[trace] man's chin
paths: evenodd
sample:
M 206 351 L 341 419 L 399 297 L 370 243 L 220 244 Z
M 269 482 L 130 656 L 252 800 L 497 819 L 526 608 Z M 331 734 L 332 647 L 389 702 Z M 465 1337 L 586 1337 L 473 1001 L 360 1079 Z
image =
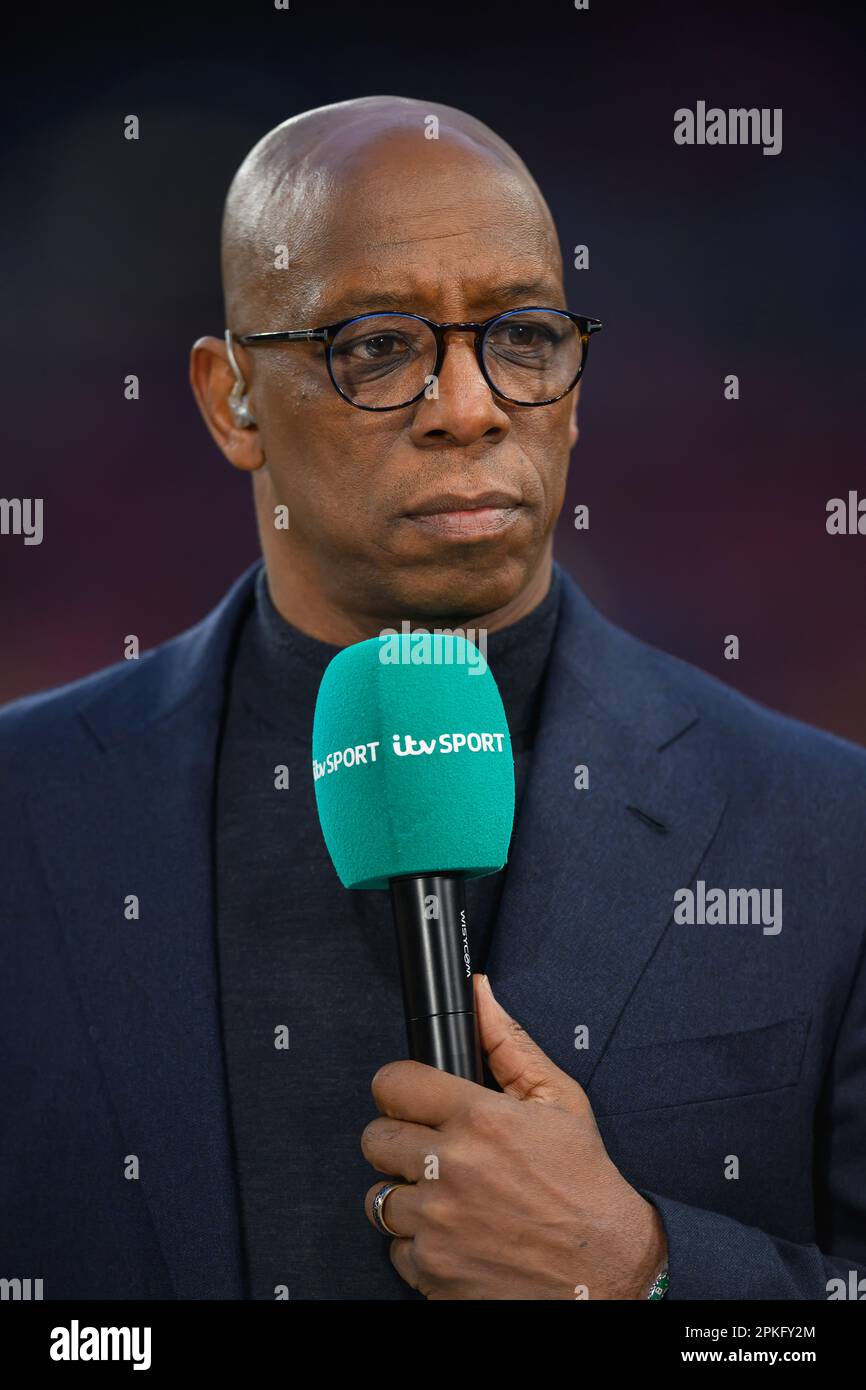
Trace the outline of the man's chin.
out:
M 470 617 L 475 618 L 492 615 L 516 603 L 537 570 L 540 557 L 537 547 L 524 544 L 519 546 L 502 544 L 488 546 L 449 544 L 437 548 L 425 558 L 401 566 L 394 573 L 394 599 L 401 613 L 417 620 L 433 619 L 455 623 Z

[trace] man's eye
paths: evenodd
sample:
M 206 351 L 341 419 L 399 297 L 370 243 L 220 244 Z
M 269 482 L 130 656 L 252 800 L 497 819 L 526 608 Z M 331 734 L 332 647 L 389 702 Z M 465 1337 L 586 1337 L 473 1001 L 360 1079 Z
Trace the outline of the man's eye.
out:
M 515 324 L 506 326 L 507 342 L 510 346 L 521 347 L 540 347 L 548 345 L 552 341 L 550 333 L 539 325 L 529 324 Z
M 353 355 L 369 360 L 381 360 L 405 352 L 407 346 L 405 342 L 394 334 L 381 334 L 358 340 L 352 347 Z

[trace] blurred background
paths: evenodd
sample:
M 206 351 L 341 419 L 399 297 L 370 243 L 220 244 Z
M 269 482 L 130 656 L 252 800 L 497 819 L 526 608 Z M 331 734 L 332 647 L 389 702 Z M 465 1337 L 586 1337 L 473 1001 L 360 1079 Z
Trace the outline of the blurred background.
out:
M 828 536 L 827 500 L 866 489 L 864 457 L 864 18 L 828 4 L 624 4 L 544 0 L 512 5 L 349 3 L 247 1 L 242 7 L 178 4 L 160 14 L 129 5 L 102 16 L 74 6 L 34 12 L 9 44 L 4 90 L 2 275 L 7 437 L 0 467 L 0 496 L 44 498 L 44 543 L 0 535 L 0 701 L 68 681 L 120 658 L 123 635 L 135 631 L 147 648 L 200 619 L 258 552 L 248 481 L 229 467 L 208 437 L 187 385 L 189 346 L 199 334 L 223 332 L 218 239 L 223 200 L 235 167 L 271 126 L 311 106 L 379 92 L 416 96 L 468 109 L 512 143 L 541 183 L 561 232 L 569 307 L 604 320 L 585 378 L 570 490 L 557 535 L 557 555 L 605 614 L 644 639 L 706 669 L 766 704 L 866 744 L 866 535 Z M 677 147 L 673 139 L 675 109 L 707 106 L 783 108 L 783 152 L 765 157 L 759 147 Z M 126 374 L 140 376 L 141 400 L 123 400 Z M 740 635 L 740 661 L 723 659 L 726 634 Z M 124 116 L 141 118 L 139 142 L 123 139 Z M 573 269 L 573 247 L 589 245 L 590 269 Z M 590 530 L 573 530 L 577 504 L 590 506 Z M 724 377 L 739 376 L 740 400 L 724 399 Z

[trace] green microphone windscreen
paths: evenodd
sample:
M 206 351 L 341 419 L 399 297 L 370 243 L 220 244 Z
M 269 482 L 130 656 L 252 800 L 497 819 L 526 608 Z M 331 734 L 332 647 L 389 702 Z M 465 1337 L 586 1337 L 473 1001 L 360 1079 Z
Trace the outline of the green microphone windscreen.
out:
M 322 677 L 314 716 L 312 750 L 315 794 L 325 842 L 342 885 L 351 889 L 386 889 L 391 878 L 403 875 L 458 872 L 474 878 L 495 872 L 505 865 L 513 825 L 515 792 L 513 756 L 504 708 L 494 679 L 480 650 L 457 633 L 418 632 L 377 637 L 346 647 L 333 658 Z

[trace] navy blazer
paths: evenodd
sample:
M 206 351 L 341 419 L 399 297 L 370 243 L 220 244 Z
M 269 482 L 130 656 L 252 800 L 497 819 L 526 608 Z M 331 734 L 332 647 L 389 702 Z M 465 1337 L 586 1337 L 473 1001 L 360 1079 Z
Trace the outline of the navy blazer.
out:
M 659 1207 L 670 1244 L 670 1299 L 824 1299 L 866 1277 L 866 991 L 863 893 L 866 751 L 766 710 L 688 665 L 641 643 L 604 619 L 566 574 L 528 785 L 514 836 L 487 968 L 501 1001 L 554 1061 L 587 1089 L 608 1153 L 630 1183 Z M 239 1212 L 220 1033 L 213 888 L 213 800 L 217 741 L 233 638 L 252 593 L 254 565 L 201 624 L 144 655 L 57 690 L 17 701 L 0 712 L 0 772 L 2 967 L 0 974 L 0 1277 L 43 1278 L 45 1298 L 242 1298 Z M 782 926 L 678 922 L 676 894 L 700 883 L 711 888 L 782 890 Z M 122 914 L 125 897 L 146 891 L 148 932 L 132 930 Z M 138 1182 L 123 1177 L 127 1154 L 142 1160 Z M 589 787 L 575 787 L 579 766 L 588 767 Z

